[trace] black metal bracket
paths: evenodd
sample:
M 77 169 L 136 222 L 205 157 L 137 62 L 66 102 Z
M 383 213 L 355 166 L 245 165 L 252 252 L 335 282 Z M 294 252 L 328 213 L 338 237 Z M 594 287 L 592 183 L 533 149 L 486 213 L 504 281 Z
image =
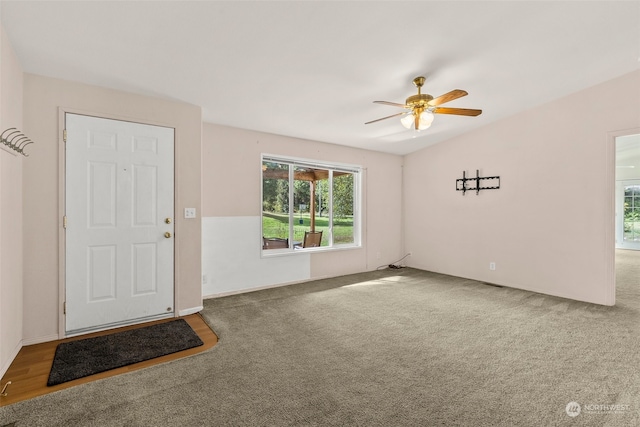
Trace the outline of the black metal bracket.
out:
M 456 191 L 462 191 L 464 196 L 467 191 L 471 191 L 475 190 L 477 196 L 480 190 L 495 189 L 500 189 L 500 176 L 482 177 L 479 176 L 479 170 L 476 170 L 476 178 L 466 178 L 466 171 L 463 171 L 463 178 L 456 180 Z M 481 181 L 485 180 L 495 180 L 491 183 L 495 185 L 492 186 L 481 186 Z M 474 183 L 469 184 L 470 181 Z M 475 186 L 472 184 L 475 183 Z

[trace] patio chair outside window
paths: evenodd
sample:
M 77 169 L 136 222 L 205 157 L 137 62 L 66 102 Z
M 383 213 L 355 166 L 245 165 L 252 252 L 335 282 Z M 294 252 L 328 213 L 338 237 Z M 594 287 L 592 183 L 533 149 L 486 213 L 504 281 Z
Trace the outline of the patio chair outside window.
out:
M 263 249 L 280 249 L 287 248 L 289 247 L 288 240 L 289 239 L 275 238 L 269 238 L 263 237 Z
M 322 231 L 318 231 L 320 232 L 305 232 L 302 248 L 312 247 L 318 247 L 321 245 L 322 235 Z

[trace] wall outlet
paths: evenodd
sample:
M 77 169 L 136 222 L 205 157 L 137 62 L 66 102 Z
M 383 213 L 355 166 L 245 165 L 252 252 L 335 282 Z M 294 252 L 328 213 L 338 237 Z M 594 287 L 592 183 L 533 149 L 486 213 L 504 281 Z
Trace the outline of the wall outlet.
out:
M 494 262 L 490 262 L 489 267 L 489 269 L 493 271 L 494 270 L 496 270 L 496 263 Z
M 196 208 L 185 208 L 184 211 L 184 218 L 190 219 L 191 218 L 196 218 Z

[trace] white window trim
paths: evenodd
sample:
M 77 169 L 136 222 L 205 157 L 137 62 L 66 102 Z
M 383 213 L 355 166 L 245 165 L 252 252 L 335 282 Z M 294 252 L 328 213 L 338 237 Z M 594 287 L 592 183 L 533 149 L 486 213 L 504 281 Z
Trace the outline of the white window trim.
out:
M 329 185 L 329 198 L 331 202 L 329 208 L 329 219 L 330 245 L 313 248 L 295 249 L 291 248 L 283 249 L 272 249 L 266 250 L 262 249 L 264 232 L 263 227 L 263 174 L 260 172 L 260 249 L 261 257 L 266 257 L 301 254 L 307 254 L 317 252 L 335 251 L 362 248 L 362 179 L 364 168 L 359 165 L 331 162 L 279 155 L 262 153 L 260 159 L 260 171 L 264 161 L 289 164 L 289 200 L 292 201 L 294 197 L 294 177 L 291 169 L 296 166 L 320 169 L 325 169 L 329 171 L 330 180 L 332 184 L 333 171 L 348 172 L 354 175 L 354 195 L 353 234 L 354 242 L 335 245 L 333 241 L 333 185 Z M 289 203 L 289 235 L 293 236 L 293 224 L 292 217 L 293 203 Z

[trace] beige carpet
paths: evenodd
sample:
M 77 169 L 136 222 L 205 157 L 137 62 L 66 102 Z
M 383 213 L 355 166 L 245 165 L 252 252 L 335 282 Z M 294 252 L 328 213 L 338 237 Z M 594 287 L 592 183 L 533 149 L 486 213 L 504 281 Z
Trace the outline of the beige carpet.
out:
M 620 252 L 619 261 L 627 266 L 620 271 L 617 307 L 597 306 L 410 269 L 385 270 L 205 301 L 204 316 L 221 338 L 219 344 L 205 353 L 124 375 L 95 382 L 0 408 L 0 426 L 13 422 L 18 426 L 374 426 L 549 426 L 554 425 L 628 426 L 639 425 L 640 393 L 640 260 L 631 259 L 637 253 Z M 565 410 L 570 401 L 580 404 L 580 414 L 572 418 Z

